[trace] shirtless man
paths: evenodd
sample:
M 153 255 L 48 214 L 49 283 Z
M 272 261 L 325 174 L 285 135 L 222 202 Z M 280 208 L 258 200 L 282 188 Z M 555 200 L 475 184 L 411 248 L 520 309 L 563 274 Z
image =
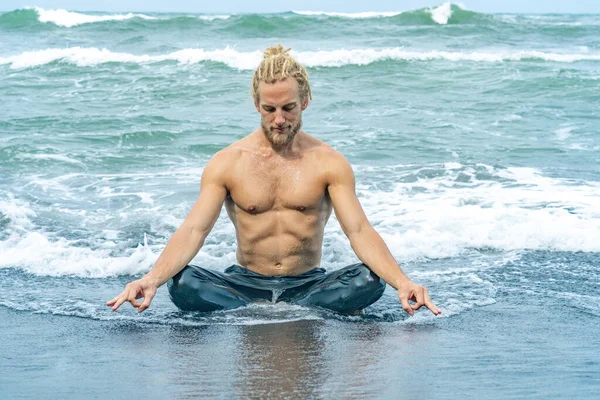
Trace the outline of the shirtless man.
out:
M 404 274 L 380 236 L 370 224 L 356 196 L 354 174 L 348 161 L 331 147 L 301 130 L 303 111 L 307 108 L 311 93 L 306 70 L 280 46 L 268 48 L 253 77 L 252 90 L 256 108 L 261 116 L 261 128 L 215 154 L 206 166 L 202 176 L 199 197 L 182 225 L 173 235 L 152 269 L 140 279 L 129 283 L 123 292 L 107 303 L 114 311 L 127 301 L 141 312 L 149 307 L 158 287 L 169 281 L 169 290 L 172 300 L 180 309 L 206 311 L 234 308 L 256 301 L 280 300 L 307 306 L 318 306 L 345 313 L 356 312 L 378 300 L 383 292 L 386 282 L 396 290 L 403 309 L 412 316 L 416 310 L 424 306 L 436 315 L 442 313 L 431 300 L 425 288 L 413 282 Z M 236 231 L 238 265 L 230 266 L 224 273 L 187 265 L 199 251 L 217 219 L 224 204 Z M 363 262 L 329 273 L 320 267 L 324 229 L 332 208 L 357 257 Z

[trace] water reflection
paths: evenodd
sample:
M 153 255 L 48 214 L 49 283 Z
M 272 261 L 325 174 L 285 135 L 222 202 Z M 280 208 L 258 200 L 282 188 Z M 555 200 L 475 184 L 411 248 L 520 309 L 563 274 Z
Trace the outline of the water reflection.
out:
M 431 389 L 414 381 L 416 370 L 418 375 L 431 373 L 431 355 L 428 349 L 430 336 L 435 333 L 437 327 L 388 324 L 327 319 L 329 320 L 301 320 L 292 322 L 252 325 L 209 325 L 205 327 L 170 327 L 166 349 L 154 341 L 155 353 L 164 353 L 165 358 L 159 363 L 168 375 L 160 378 L 170 383 L 171 397 L 184 398 L 213 397 L 242 398 L 337 398 L 341 392 L 348 398 L 372 397 L 376 393 L 427 394 Z M 145 353 L 153 353 L 146 348 Z
M 247 326 L 242 331 L 239 352 L 238 379 L 235 385 L 238 398 L 308 398 L 319 397 L 321 387 L 331 371 L 325 367 L 324 348 L 324 342 L 321 332 L 323 321 L 297 321 L 289 323 Z

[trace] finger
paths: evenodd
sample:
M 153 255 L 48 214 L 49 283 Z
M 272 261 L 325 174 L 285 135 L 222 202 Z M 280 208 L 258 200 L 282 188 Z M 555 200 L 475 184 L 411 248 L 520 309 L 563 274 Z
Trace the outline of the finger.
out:
M 108 302 L 106 304 L 110 306 L 114 305 L 121 297 L 126 296 L 127 296 L 128 291 L 126 288 L 125 290 Z
M 130 282 L 127 286 L 127 296 L 126 301 L 130 302 L 130 304 L 134 307 L 138 308 L 141 304 L 142 303 L 136 301 L 137 298 L 141 297 L 142 293 L 142 290 L 136 285 Z
M 111 306 L 115 304 L 118 299 L 119 296 L 116 297 L 106 303 L 107 306 Z
M 143 303 L 138 307 L 138 312 L 140 313 L 142 312 L 149 307 L 152 300 L 155 294 L 155 292 L 153 291 L 148 291 L 145 295 Z
M 422 307 L 425 303 L 425 299 L 426 289 L 421 290 L 423 291 L 418 291 L 415 296 L 414 294 L 413 296 L 416 300 L 415 299 L 415 304 L 411 305 L 412 310 L 417 310 Z
M 407 296 L 403 294 L 399 294 L 399 298 L 401 302 L 402 306 L 402 309 L 410 315 L 413 316 L 414 314 L 414 312 L 411 307 L 408 301 L 408 297 Z
M 126 301 L 126 297 L 124 296 L 119 296 L 119 297 L 116 302 L 112 307 L 112 310 L 115 311 Z
M 131 303 L 132 306 L 136 308 L 140 307 L 142 303 L 136 300 L 136 297 L 131 297 L 127 300 Z
M 428 295 L 426 295 L 425 301 L 425 305 L 434 315 L 438 315 L 442 313 L 442 311 L 438 309 Z

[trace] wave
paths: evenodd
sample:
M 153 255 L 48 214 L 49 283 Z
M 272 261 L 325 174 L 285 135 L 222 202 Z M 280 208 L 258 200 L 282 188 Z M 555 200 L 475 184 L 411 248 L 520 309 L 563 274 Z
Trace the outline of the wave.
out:
M 35 300 L 24 302 L 13 294 L 12 298 L 0 299 L 0 306 L 19 311 L 32 312 L 36 314 L 45 314 L 88 319 L 100 321 L 124 322 L 171 326 L 198 327 L 220 325 L 247 326 L 271 324 L 280 324 L 298 321 L 318 321 L 328 318 L 349 321 L 358 318 L 347 316 L 340 316 L 325 310 L 321 310 L 288 304 L 283 302 L 272 304 L 251 304 L 245 307 L 232 310 L 216 311 L 208 314 L 204 313 L 189 313 L 183 314 L 175 310 L 170 301 L 159 300 L 155 297 L 151 311 L 141 315 L 126 306 L 115 313 L 102 304 L 107 299 L 100 299 L 94 303 L 88 299 L 70 298 L 55 298 L 50 295 L 43 296 L 37 295 Z M 395 315 L 403 316 L 396 308 Z
M 142 14 L 136 14 L 132 13 L 122 14 L 87 14 L 69 11 L 62 9 L 51 9 L 49 10 L 38 7 L 30 8 L 20 9 L 0 15 L 0 25 L 8 24 L 15 25 L 22 25 L 29 24 L 36 21 L 45 24 L 49 23 L 59 26 L 68 28 L 84 24 L 113 21 L 124 21 L 134 19 L 154 20 L 158 18 Z
M 600 183 L 546 177 L 538 170 L 530 168 L 496 167 L 481 164 L 465 165 L 455 162 L 442 165 L 381 167 L 358 164 L 356 170 L 371 176 L 393 175 L 396 182 L 383 192 L 367 184 L 357 186 L 363 207 L 398 260 L 442 259 L 459 256 L 474 249 L 514 252 L 537 251 L 600 252 L 600 243 L 597 239 L 600 226 L 598 202 Z M 124 225 L 114 226 L 103 232 L 96 232 L 93 223 L 99 216 L 90 210 L 76 225 L 91 227 L 87 235 L 91 239 L 84 244 L 78 237 L 68 238 L 65 233 L 48 231 L 41 216 L 48 211 L 44 207 L 13 196 L 4 196 L 0 201 L 0 269 L 16 268 L 40 276 L 77 276 L 93 278 L 139 274 L 148 271 L 164 245 L 168 236 L 182 221 L 172 215 L 172 206 L 155 204 L 150 210 L 142 196 L 138 201 L 127 205 L 128 211 L 113 209 L 124 221 L 134 214 L 147 223 L 143 231 L 154 237 L 150 245 L 138 227 L 132 230 L 133 240 L 127 240 L 117 235 L 131 229 Z M 213 229 L 212 237 L 195 258 L 195 263 L 213 268 L 221 268 L 235 262 L 235 233 L 225 216 L 219 219 Z M 354 256 L 338 224 L 330 223 L 326 229 L 323 264 L 341 266 L 354 262 Z M 404 179 L 421 176 L 420 171 L 433 169 L 445 173 L 428 178 Z M 82 190 L 63 182 L 62 196 L 69 196 Z M 66 210 L 62 209 L 53 218 L 64 219 Z M 114 196 L 102 187 L 101 196 Z M 54 212 L 55 207 L 47 202 Z
M 492 14 L 480 13 L 466 9 L 461 3 L 446 2 L 438 6 L 404 11 L 360 12 L 296 11 L 268 14 L 230 14 L 212 15 L 208 14 L 140 13 L 113 14 L 105 13 L 84 13 L 58 9 L 46 9 L 39 7 L 13 10 L 0 15 L 0 28 L 44 27 L 73 28 L 88 24 L 104 24 L 108 23 L 129 24 L 136 28 L 161 29 L 175 29 L 204 28 L 208 26 L 239 35 L 250 35 L 281 30 L 303 30 L 335 24 L 340 28 L 354 29 L 356 24 L 364 25 L 417 26 L 460 25 L 466 24 L 487 27 L 499 26 L 518 27 L 528 29 L 562 30 L 566 28 L 581 29 L 591 26 L 600 26 L 600 20 L 597 15 L 538 15 Z
M 447 24 L 451 17 L 453 13 L 452 4 L 450 3 L 446 3 L 438 7 L 428 10 L 432 17 L 433 21 L 439 24 Z M 455 10 L 457 7 L 460 11 L 463 9 L 455 5 Z
M 112 21 L 122 21 L 137 18 L 151 20 L 157 18 L 142 14 L 133 14 L 133 13 L 109 15 L 92 15 L 68 11 L 61 9 L 51 10 L 35 7 L 34 9 L 38 16 L 39 21 L 43 23 L 53 23 L 60 26 L 69 27 L 90 23 Z
M 62 9 L 46 9 L 37 7 L 16 10 L 0 15 L 0 26 L 7 25 L 17 26 L 20 25 L 28 25 L 33 23 L 52 24 L 61 27 L 70 28 L 85 24 L 108 22 L 115 22 L 133 20 L 157 21 L 172 20 L 178 20 L 185 19 L 206 21 L 223 20 L 230 18 L 232 15 L 196 15 L 188 17 L 176 16 L 154 16 L 137 13 L 115 14 L 89 14 L 70 11 Z
M 363 12 L 349 13 L 337 12 L 315 11 L 292 11 L 292 13 L 305 16 L 316 16 L 335 17 L 357 19 L 378 18 L 391 17 L 396 16 L 402 14 L 402 11 L 394 12 Z
M 324 51 L 292 51 L 293 55 L 308 68 L 325 67 L 361 66 L 379 62 L 392 61 L 412 62 L 441 60 L 453 62 L 469 61 L 474 62 L 546 61 L 565 63 L 571 63 L 581 61 L 600 61 L 600 53 L 557 53 L 532 50 L 500 50 L 496 52 L 408 51 L 402 48 L 386 48 L 376 49 L 368 48 L 366 49 L 343 49 Z M 241 52 L 230 47 L 214 50 L 196 49 L 190 48 L 162 55 L 139 55 L 115 52 L 106 49 L 75 47 L 68 48 L 55 48 L 26 52 L 14 56 L 0 57 L 0 65 L 9 65 L 13 70 L 41 66 L 56 62 L 61 62 L 83 67 L 93 66 L 106 63 L 124 63 L 145 64 L 171 61 L 183 64 L 195 64 L 205 62 L 221 63 L 238 70 L 252 70 L 259 64 L 262 57 L 262 51 Z
M 363 206 L 369 215 L 378 221 L 378 230 L 397 259 L 410 260 L 425 258 L 436 259 L 458 256 L 469 249 L 489 249 L 503 251 L 531 251 L 600 252 L 600 243 L 597 239 L 600 228 L 598 197 L 600 193 L 600 182 L 576 181 L 545 176 L 538 169 L 516 167 L 498 168 L 482 164 L 468 166 L 454 162 L 444 164 L 445 174 L 438 177 L 398 182 L 385 192 L 374 193 L 369 185 L 357 187 Z M 374 176 L 390 174 L 389 170 L 381 171 L 379 167 L 363 166 Z M 470 184 L 457 183 L 462 175 L 474 177 Z M 344 238 L 337 233 L 329 232 L 337 241 L 341 242 Z M 416 170 L 412 168 L 401 175 L 414 174 Z M 480 180 L 475 178 L 479 173 L 485 178 Z
M 318 23 L 324 19 L 363 20 L 378 20 L 385 19 L 394 24 L 405 25 L 437 25 L 469 23 L 488 18 L 487 15 L 467 10 L 463 5 L 447 2 L 437 7 L 425 8 L 407 11 L 363 12 L 352 13 L 317 11 L 295 11 L 271 14 L 225 14 L 221 15 L 195 14 L 182 15 L 178 14 L 154 14 L 150 15 L 136 13 L 116 14 L 96 13 L 92 14 L 70 11 L 62 9 L 46 9 L 39 7 L 19 9 L 0 15 L 0 27 L 7 25 L 12 26 L 26 26 L 38 23 L 47 24 L 52 24 L 59 27 L 71 28 L 85 24 L 115 22 L 146 22 L 152 24 L 171 24 L 175 26 L 182 26 L 191 23 L 231 20 L 226 28 L 234 30 L 235 27 L 240 26 L 260 31 L 269 28 L 273 23 L 276 29 L 281 26 L 280 22 L 286 22 L 285 29 L 289 29 L 289 25 L 303 26 L 302 24 L 314 22 Z
M 362 12 L 350 13 L 317 11 L 291 11 L 295 14 L 303 16 L 357 19 L 390 18 L 395 17 L 395 22 L 407 24 L 429 24 L 434 23 L 444 25 L 450 22 L 465 22 L 465 18 L 476 16 L 481 14 L 467 10 L 464 5 L 447 2 L 437 7 L 425 8 L 410 11 L 374 12 Z

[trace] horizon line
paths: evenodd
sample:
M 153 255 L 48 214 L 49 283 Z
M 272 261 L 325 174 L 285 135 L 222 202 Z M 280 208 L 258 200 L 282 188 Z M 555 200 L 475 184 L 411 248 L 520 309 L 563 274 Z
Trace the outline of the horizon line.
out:
M 149 13 L 172 14 L 186 13 L 191 14 L 214 15 L 225 15 L 223 14 L 236 15 L 269 14 L 298 13 L 303 12 L 341 13 L 342 14 L 379 13 L 396 13 L 400 14 L 415 11 L 437 9 L 439 6 L 416 8 L 404 10 L 382 10 L 344 11 L 314 10 L 307 9 L 299 10 L 273 11 L 217 11 L 213 12 L 191 11 L 168 11 L 146 10 L 133 10 L 135 9 L 117 11 L 111 10 L 88 10 L 57 8 L 47 8 L 36 6 L 27 6 L 29 7 L 17 8 L 10 10 L 0 10 L 0 13 L 6 13 L 20 10 L 35 9 L 37 8 L 45 10 L 63 10 L 68 12 L 89 13 Z M 461 10 L 490 15 L 497 14 L 522 15 L 600 15 L 600 12 L 559 12 L 555 11 L 551 12 L 528 12 L 500 11 L 488 12 L 465 8 Z

